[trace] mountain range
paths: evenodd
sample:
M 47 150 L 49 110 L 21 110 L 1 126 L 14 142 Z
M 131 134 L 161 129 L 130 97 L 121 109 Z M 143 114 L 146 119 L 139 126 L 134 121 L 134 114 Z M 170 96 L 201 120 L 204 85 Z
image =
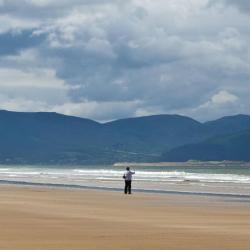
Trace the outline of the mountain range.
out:
M 171 161 L 203 160 L 226 160 L 249 161 L 250 137 L 250 115 L 239 115 L 226 117 L 213 121 L 202 123 L 188 117 L 177 115 L 158 115 L 134 118 L 123 119 L 105 123 L 99 123 L 92 120 L 55 113 L 43 112 L 33 113 L 15 112 L 0 110 L 0 164 L 109 164 L 117 162 L 148 162 Z

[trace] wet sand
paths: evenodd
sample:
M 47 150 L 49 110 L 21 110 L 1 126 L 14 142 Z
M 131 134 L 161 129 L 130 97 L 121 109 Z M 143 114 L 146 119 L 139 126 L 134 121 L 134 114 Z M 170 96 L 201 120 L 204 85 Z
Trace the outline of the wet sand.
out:
M 56 249 L 60 250 L 85 249 L 123 250 L 180 249 L 219 249 L 250 249 L 250 202 L 227 198 L 201 197 L 177 195 L 169 195 L 136 193 L 130 196 L 117 192 L 111 192 L 82 190 L 57 189 L 33 187 L 0 186 L 0 249 L 33 250 Z

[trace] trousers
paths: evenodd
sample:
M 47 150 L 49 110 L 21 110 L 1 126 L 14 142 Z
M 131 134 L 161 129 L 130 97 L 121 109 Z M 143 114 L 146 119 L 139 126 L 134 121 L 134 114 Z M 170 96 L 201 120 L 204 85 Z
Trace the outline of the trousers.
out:
M 131 187 L 132 181 L 125 180 L 125 184 L 124 193 L 127 194 L 127 193 L 131 194 Z

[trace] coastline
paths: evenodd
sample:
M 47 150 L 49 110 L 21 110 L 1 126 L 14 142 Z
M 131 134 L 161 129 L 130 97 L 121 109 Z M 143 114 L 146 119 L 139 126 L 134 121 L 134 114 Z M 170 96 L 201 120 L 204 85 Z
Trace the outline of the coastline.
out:
M 153 162 L 151 163 L 147 162 L 143 163 L 133 162 L 118 162 L 113 164 L 114 167 L 127 167 L 125 166 L 134 167 L 204 167 L 202 166 L 211 167 L 228 167 L 238 165 L 236 166 L 246 167 L 250 167 L 250 162 L 240 161 L 202 161 L 188 160 L 190 161 L 182 162 Z
M 26 188 L 24 187 L 33 188 L 42 188 L 66 190 L 75 190 L 90 191 L 113 192 L 117 192 L 122 193 L 124 188 L 118 187 L 97 186 L 85 185 L 72 184 L 50 183 L 38 183 L 34 182 L 16 181 L 12 181 L 0 180 L 0 187 L 5 186 L 20 188 Z M 172 190 L 151 189 L 139 188 L 133 188 L 133 192 L 141 194 L 152 194 L 167 195 L 184 196 L 188 196 L 192 197 L 193 196 L 221 198 L 228 198 L 239 199 L 243 202 L 250 202 L 250 194 L 234 193 L 211 192 L 205 191 L 194 191 Z
M 229 196 L 225 199 L 218 199 L 218 197 L 155 194 L 149 193 L 135 193 L 131 196 L 125 195 L 120 192 L 107 192 L 99 190 L 52 188 L 28 186 L 0 185 L 0 221 L 4 226 L 0 228 L 0 249 L 18 249 L 23 250 L 44 249 L 48 250 L 57 249 L 63 250 L 82 249 L 92 250 L 97 249 L 114 249 L 121 250 L 130 249 L 135 250 L 164 249 L 230 249 L 249 249 L 250 239 L 250 203 L 243 203 L 233 200 Z

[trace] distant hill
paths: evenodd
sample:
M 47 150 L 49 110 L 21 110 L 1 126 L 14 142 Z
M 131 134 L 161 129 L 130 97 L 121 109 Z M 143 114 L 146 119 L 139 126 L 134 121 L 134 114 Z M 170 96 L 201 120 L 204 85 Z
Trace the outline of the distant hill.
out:
M 103 124 L 98 123 L 92 120 L 62 115 L 55 113 L 26 113 L 18 112 L 0 111 L 0 162 L 5 163 L 49 163 L 53 164 L 58 163 L 77 164 L 112 163 L 118 161 L 149 161 L 156 160 L 162 152 L 176 146 L 182 145 L 188 142 L 197 142 L 202 135 L 202 124 L 189 118 L 180 116 L 170 115 L 164 115 L 120 120 Z
M 168 152 L 164 153 L 161 160 L 164 161 L 186 161 L 190 160 L 209 161 L 221 161 L 225 160 L 234 161 L 250 161 L 250 130 L 245 130 L 247 131 L 243 131 L 227 135 L 219 136 L 204 141 L 200 143 L 184 145 L 185 146 L 178 147 Z
M 203 143 L 213 136 L 222 136 L 229 133 L 236 133 L 250 128 L 250 116 L 239 115 L 239 116 L 226 117 L 215 121 L 209 122 L 203 124 L 188 117 L 177 115 L 159 115 L 135 118 L 123 119 L 102 124 L 88 119 L 62 115 L 62 114 L 41 112 L 35 113 L 13 112 L 1 110 L 0 113 L 0 163 L 5 164 L 93 164 L 121 162 L 143 162 L 158 161 L 166 157 L 174 157 L 174 153 L 185 147 L 192 147 L 198 143 Z M 214 151 L 218 152 L 217 148 L 222 146 L 215 144 L 209 145 Z M 185 158 L 182 154 L 175 157 L 178 161 Z M 191 158 L 188 154 L 186 158 Z
M 93 150 L 90 145 L 91 141 L 95 140 L 95 144 L 99 143 L 97 139 L 99 137 L 101 124 L 90 120 L 62 115 L 54 113 L 22 113 L 16 112 L 0 111 L 0 158 L 1 162 L 22 163 L 59 162 L 65 158 L 68 158 L 69 163 L 71 158 L 77 159 L 81 154 L 86 159 L 88 159 L 91 151 Z
M 153 153 L 160 153 L 164 150 L 168 150 L 177 146 L 192 142 L 196 142 L 201 140 L 207 137 L 205 129 L 202 124 L 190 118 L 178 115 L 157 115 L 151 116 L 144 117 L 123 119 L 111 122 L 104 124 L 104 126 L 110 133 L 114 134 L 118 134 L 120 136 L 120 140 L 118 140 L 118 145 L 113 146 L 126 150 L 139 150 L 143 149 L 143 151 Z M 123 141 L 126 143 L 122 145 Z
M 250 128 L 250 117 L 249 115 L 245 115 L 239 114 L 241 115 L 232 116 L 228 116 L 221 118 L 217 120 L 204 123 L 204 124 L 212 133 L 213 134 L 226 134 L 233 133 L 239 131 L 246 130 Z

